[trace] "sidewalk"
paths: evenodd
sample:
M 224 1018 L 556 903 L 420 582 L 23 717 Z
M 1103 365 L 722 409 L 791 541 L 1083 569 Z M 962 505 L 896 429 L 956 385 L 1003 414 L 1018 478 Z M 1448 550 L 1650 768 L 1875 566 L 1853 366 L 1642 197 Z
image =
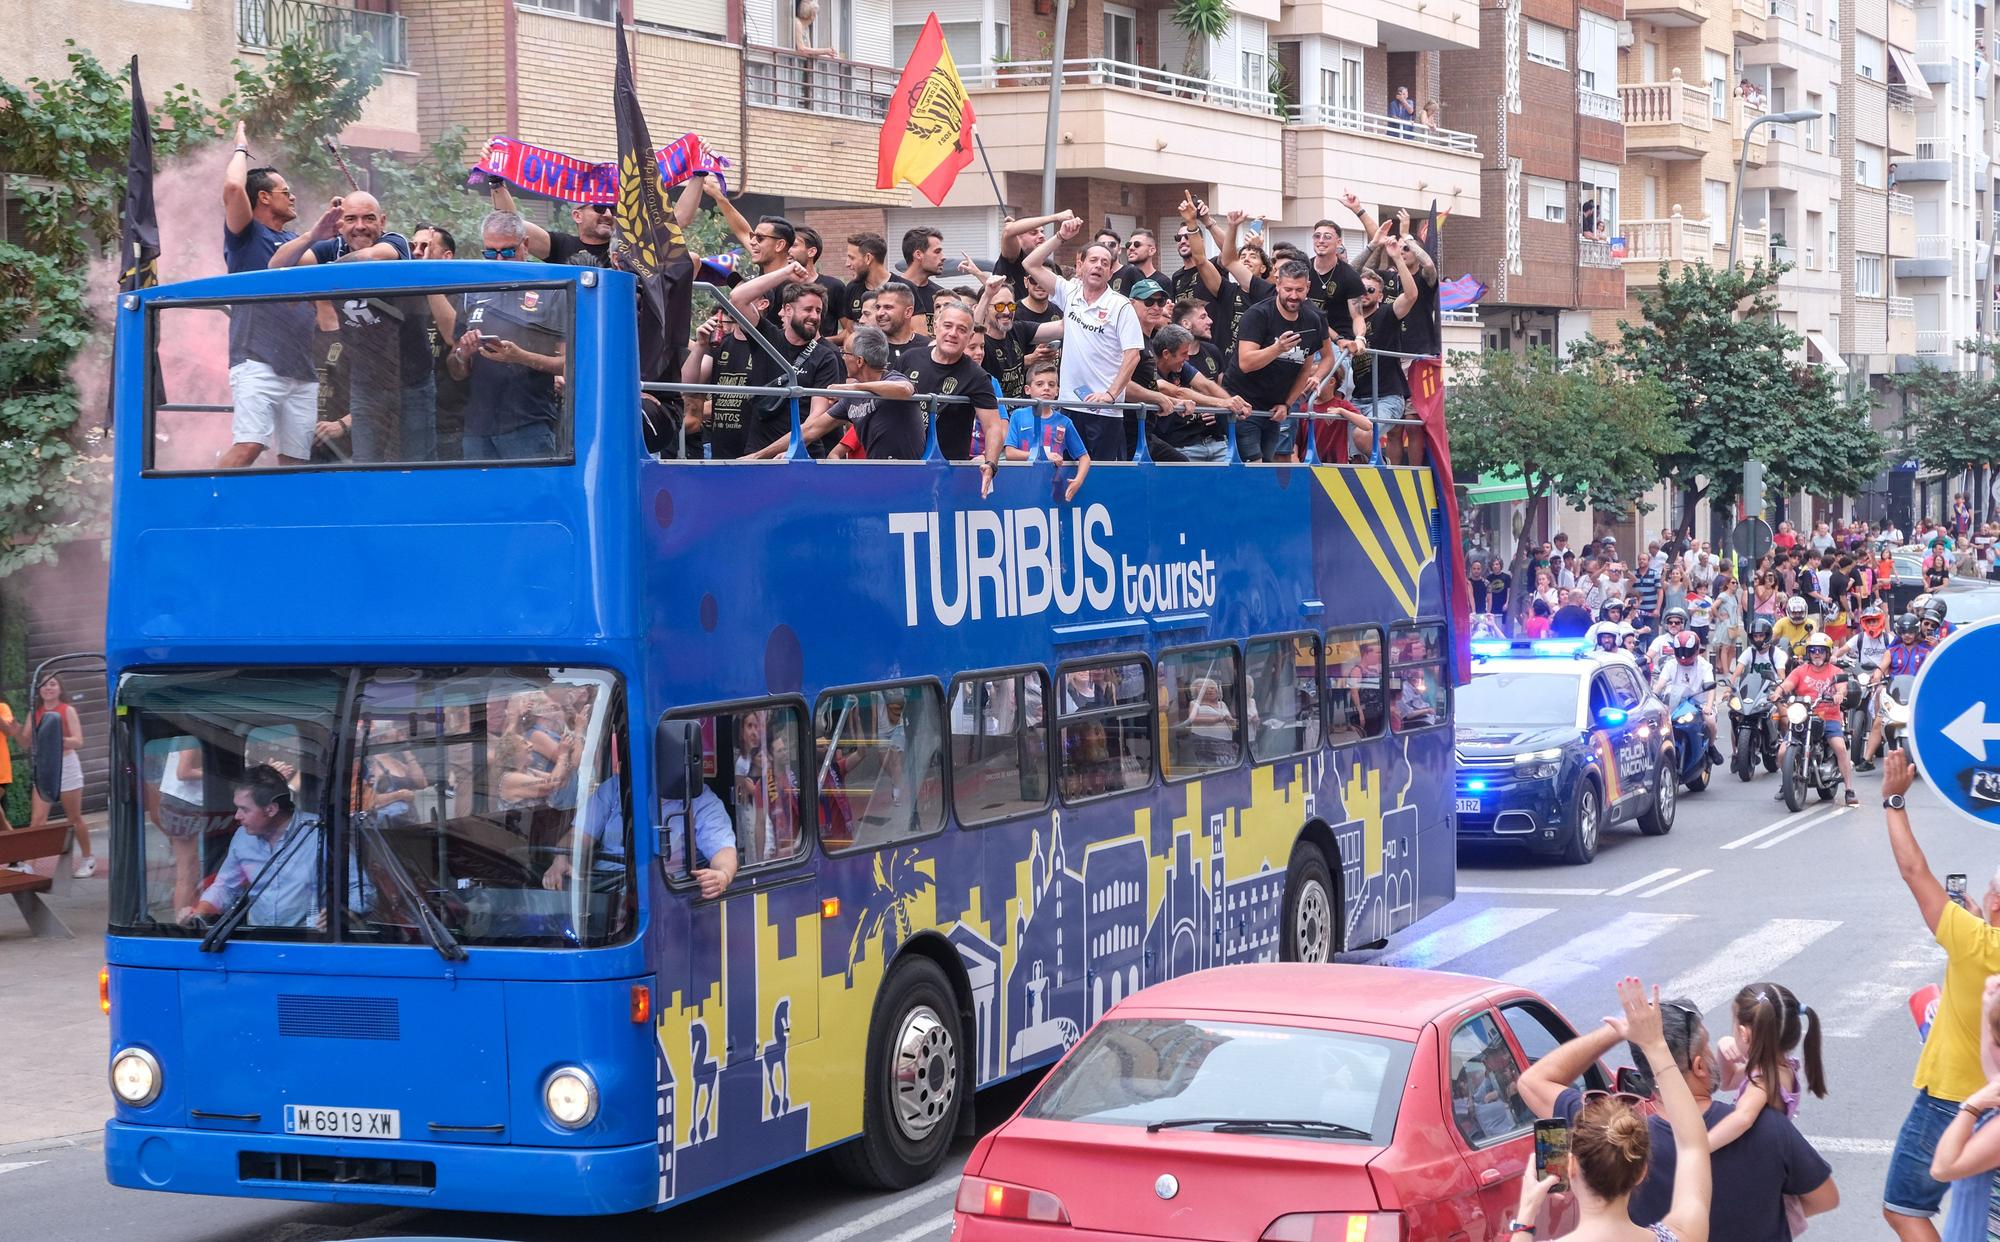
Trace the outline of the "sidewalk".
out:
M 69 880 L 67 890 L 45 894 L 46 900 L 77 938 L 68 941 L 32 938 L 12 900 L 0 900 L 0 1049 L 35 1058 L 20 1071 L 35 1084 L 33 1108 L 20 1108 L 28 1093 L 12 1092 L 14 1106 L 0 1109 L 0 1150 L 99 1131 L 112 1110 L 107 1082 L 108 1022 L 99 1005 L 98 974 L 103 964 L 108 905 L 108 841 L 102 814 L 86 817 L 99 852 L 99 870 L 91 880 Z M 45 858 L 36 869 L 46 876 L 58 862 Z

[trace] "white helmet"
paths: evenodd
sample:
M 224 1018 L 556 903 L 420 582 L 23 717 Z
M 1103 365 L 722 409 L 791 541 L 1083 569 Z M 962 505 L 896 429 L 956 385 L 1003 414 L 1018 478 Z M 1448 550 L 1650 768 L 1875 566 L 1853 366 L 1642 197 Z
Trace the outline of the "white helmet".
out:
M 1805 617 L 1807 610 L 1807 604 L 1803 597 L 1795 596 L 1789 598 L 1786 605 L 1787 616 L 1795 619 Z

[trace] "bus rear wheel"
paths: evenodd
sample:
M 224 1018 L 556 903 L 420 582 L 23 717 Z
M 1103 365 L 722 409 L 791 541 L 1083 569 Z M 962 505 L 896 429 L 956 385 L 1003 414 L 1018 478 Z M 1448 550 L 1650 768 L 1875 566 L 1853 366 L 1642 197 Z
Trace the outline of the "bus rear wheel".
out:
M 1320 849 L 1308 840 L 1295 844 L 1288 867 L 1282 916 L 1282 958 L 1287 961 L 1319 963 L 1330 962 L 1338 949 L 1337 915 L 1339 908 L 1326 858 Z
M 867 1054 L 861 1135 L 833 1153 L 841 1175 L 860 1186 L 897 1191 L 927 1180 L 943 1165 L 957 1130 L 960 1109 L 964 1107 L 960 1061 L 962 1040 L 952 988 L 939 966 L 929 959 L 912 953 L 898 963 L 884 983 L 871 1024 Z

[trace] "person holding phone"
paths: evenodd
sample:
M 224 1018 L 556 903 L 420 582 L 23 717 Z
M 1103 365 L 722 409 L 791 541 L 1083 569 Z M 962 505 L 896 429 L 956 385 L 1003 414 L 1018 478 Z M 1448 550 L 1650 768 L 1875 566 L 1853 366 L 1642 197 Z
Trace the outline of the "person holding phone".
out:
M 1522 1197 L 1509 1233 L 1514 1242 L 1536 1242 L 1545 1199 L 1566 1181 L 1577 1202 L 1580 1222 L 1566 1238 L 1595 1242 L 1651 1237 L 1659 1242 L 1705 1242 L 1710 1235 L 1711 1177 L 1706 1126 L 1695 1096 L 1666 1037 L 1657 988 L 1650 995 L 1637 977 L 1626 977 L 1617 986 L 1623 1017 L 1606 1019 L 1606 1028 L 1631 1042 L 1653 1071 L 1670 1142 L 1661 1143 L 1656 1117 L 1650 1121 L 1640 1110 L 1638 1097 L 1567 1089 L 1564 1095 L 1577 1097 L 1564 1120 L 1568 1129 L 1567 1150 L 1556 1169 L 1544 1161 L 1543 1123 L 1537 1123 L 1537 1176 L 1523 1179 Z M 1642 1211 L 1631 1201 L 1656 1166 L 1663 1164 L 1672 1170 L 1671 1200 L 1665 1211 L 1635 1230 Z

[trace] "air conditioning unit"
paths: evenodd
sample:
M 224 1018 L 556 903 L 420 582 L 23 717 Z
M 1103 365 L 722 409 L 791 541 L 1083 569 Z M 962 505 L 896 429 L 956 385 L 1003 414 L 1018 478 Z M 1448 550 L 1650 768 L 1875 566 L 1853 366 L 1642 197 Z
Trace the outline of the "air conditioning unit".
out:
M 1635 29 L 1632 22 L 1622 20 L 1618 23 L 1617 32 L 1617 46 L 1622 49 L 1632 47 L 1636 41 Z

